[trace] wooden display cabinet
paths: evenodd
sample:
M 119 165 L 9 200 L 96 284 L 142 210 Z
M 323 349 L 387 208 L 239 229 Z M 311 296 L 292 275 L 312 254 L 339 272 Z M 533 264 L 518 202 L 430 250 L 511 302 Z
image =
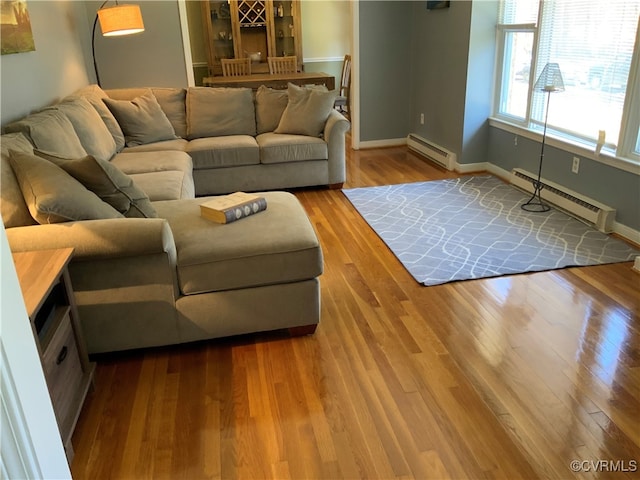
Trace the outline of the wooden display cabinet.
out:
M 244 58 L 260 53 L 260 59 L 252 61 L 252 73 L 265 73 L 269 72 L 267 60 L 268 56 L 296 56 L 301 70 L 302 68 L 302 39 L 300 5 L 300 0 L 281 1 L 277 0 L 211 0 L 202 2 L 202 12 L 207 52 L 209 75 L 222 75 L 220 60 L 224 58 Z
M 33 251 L 13 253 L 13 259 L 36 343 L 40 356 L 53 407 L 63 443 L 69 463 L 73 457 L 73 449 L 71 437 L 88 391 L 93 383 L 95 364 L 89 362 L 81 327 L 68 272 L 68 265 L 73 253 L 73 248 Z

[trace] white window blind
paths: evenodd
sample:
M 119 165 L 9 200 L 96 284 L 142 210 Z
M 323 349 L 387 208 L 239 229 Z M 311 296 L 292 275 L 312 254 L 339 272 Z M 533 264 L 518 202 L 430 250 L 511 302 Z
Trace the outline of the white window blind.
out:
M 625 132 L 625 119 L 629 117 L 628 109 L 640 108 L 639 100 L 625 103 L 626 96 L 631 90 L 629 80 L 632 69 L 640 11 L 640 0 L 545 0 L 541 2 L 529 0 L 503 0 L 501 4 L 498 32 L 503 54 L 501 59 L 496 114 L 521 119 L 529 128 L 537 129 L 543 121 L 545 94 L 533 91 L 531 87 L 547 62 L 556 62 L 560 66 L 566 90 L 561 93 L 550 95 L 549 128 L 572 139 L 590 143 L 604 143 L 604 147 L 614 151 L 625 135 L 633 137 L 627 143 L 637 148 L 639 143 L 637 125 L 633 125 Z M 535 25 L 528 34 L 519 27 L 525 24 Z

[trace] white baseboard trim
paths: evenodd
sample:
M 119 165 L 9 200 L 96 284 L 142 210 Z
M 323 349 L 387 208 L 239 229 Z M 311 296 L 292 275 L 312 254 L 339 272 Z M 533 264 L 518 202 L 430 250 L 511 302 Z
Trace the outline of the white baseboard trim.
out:
M 407 142 L 405 137 L 401 138 L 367 141 L 362 141 L 358 144 L 360 149 L 375 148 L 379 148 L 399 146 L 406 145 Z
M 635 272 L 640 274 L 640 256 L 639 256 L 637 257 L 636 258 L 634 264 L 632 268 Z
M 457 173 L 469 173 L 476 172 L 489 171 L 489 162 L 482 162 L 466 164 L 463 164 L 456 162 L 454 169 Z
M 615 221 L 614 221 L 612 226 L 613 228 L 613 232 L 636 244 L 640 244 L 640 231 L 639 231 Z M 636 259 L 636 263 L 638 263 L 638 256 Z
M 489 162 L 486 162 L 487 166 L 487 171 L 492 174 L 509 183 L 511 172 L 504 169 Z

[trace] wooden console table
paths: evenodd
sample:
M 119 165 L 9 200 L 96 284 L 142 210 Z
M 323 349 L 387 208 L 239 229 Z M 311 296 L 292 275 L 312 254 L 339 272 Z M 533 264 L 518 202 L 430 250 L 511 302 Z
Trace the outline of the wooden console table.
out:
M 67 266 L 73 255 L 73 248 L 19 252 L 12 254 L 29 318 L 41 360 L 53 407 L 69 464 L 73 457 L 73 449 L 71 437 L 88 391 L 93 383 L 95 364 L 89 362 Z
M 289 82 L 298 85 L 320 84 L 326 86 L 328 90 L 335 90 L 335 77 L 326 73 L 320 72 L 298 72 L 287 74 L 257 74 L 229 77 L 221 76 L 203 77 L 203 85 L 211 87 L 244 87 L 256 89 L 263 85 L 273 88 L 286 89 Z

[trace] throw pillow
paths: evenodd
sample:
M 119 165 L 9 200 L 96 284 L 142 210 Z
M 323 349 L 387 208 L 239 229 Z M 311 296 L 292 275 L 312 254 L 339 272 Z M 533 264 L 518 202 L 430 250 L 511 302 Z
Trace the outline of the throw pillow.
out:
M 258 134 L 269 132 L 273 132 L 278 126 L 283 113 L 288 103 L 288 94 L 286 90 L 280 90 L 267 87 L 263 85 L 257 89 L 255 100 L 255 109 L 257 129 Z
M 322 134 L 325 124 L 330 113 L 333 108 L 337 92 L 335 91 L 324 91 L 317 89 L 300 87 L 290 83 L 288 85 L 288 103 L 286 108 L 283 113 L 275 133 L 304 135 L 318 137 Z
M 120 213 L 106 203 L 59 167 L 46 160 L 31 154 L 11 150 L 10 155 L 10 162 L 32 217 L 41 224 L 57 223 L 71 221 L 116 218 L 123 217 Z
M 107 98 L 102 98 L 104 102 L 116 118 L 125 136 L 125 144 L 129 147 L 167 140 L 177 139 L 173 127 L 151 91 L 147 93 L 130 101 Z
M 140 188 L 136 186 L 131 177 L 125 174 L 114 165 L 109 162 L 89 156 L 77 159 L 64 159 L 46 152 L 35 150 L 37 155 L 54 163 L 81 183 L 105 202 L 127 217 L 137 217 L 156 218 L 157 214 L 148 197 Z
M 248 135 L 252 136 L 256 135 L 255 109 L 252 90 L 248 88 L 232 88 L 190 87 L 187 93 L 187 117 L 188 139 L 234 135 Z
M 18 226 L 33 225 L 37 223 L 32 217 L 26 204 L 19 184 L 11 166 L 10 157 L 10 151 L 21 151 L 27 153 L 33 153 L 33 146 L 22 133 L 11 133 L 0 136 L 0 211 L 5 228 L 9 228 Z

